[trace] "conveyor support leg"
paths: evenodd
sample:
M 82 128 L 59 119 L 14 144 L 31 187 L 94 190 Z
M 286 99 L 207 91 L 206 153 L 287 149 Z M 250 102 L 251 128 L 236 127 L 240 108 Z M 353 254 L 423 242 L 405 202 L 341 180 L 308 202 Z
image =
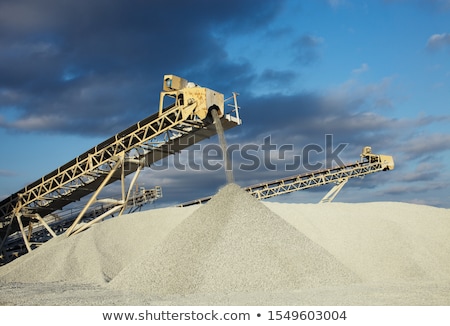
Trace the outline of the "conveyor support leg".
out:
M 344 178 L 340 180 L 339 180 L 335 185 L 322 199 L 319 203 L 328 203 L 332 201 L 336 197 L 339 192 L 348 181 L 348 178 Z

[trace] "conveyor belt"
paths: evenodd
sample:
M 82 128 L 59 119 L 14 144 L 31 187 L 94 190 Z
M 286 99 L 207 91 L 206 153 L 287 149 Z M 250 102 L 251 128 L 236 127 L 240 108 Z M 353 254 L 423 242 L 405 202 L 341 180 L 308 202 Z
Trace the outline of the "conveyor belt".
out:
M 191 132 L 170 140 L 163 144 L 154 148 L 142 157 L 148 166 L 170 155 L 178 152 L 192 145 L 215 135 L 216 133 L 214 125 L 210 124 L 204 126 L 194 127 Z M 45 206 L 41 206 L 37 205 L 30 209 L 30 213 L 37 213 L 44 216 L 61 209 L 70 203 L 75 202 L 95 191 L 104 180 L 107 173 L 96 176 L 91 182 L 87 182 L 83 185 L 78 187 L 64 196 L 52 198 L 51 203 Z M 18 192 L 3 200 L 0 204 L 4 224 L 0 231 L 0 240 L 5 237 L 7 220 L 5 218 L 13 212 L 14 208 L 17 203 L 18 195 L 31 191 L 33 193 L 31 189 L 38 188 L 40 184 L 63 171 L 69 169 L 78 162 L 82 161 L 89 154 L 95 151 L 95 147 L 60 168 L 31 184 Z M 238 125 L 237 121 L 233 120 L 233 117 L 226 115 L 221 119 L 225 130 L 226 130 Z M 131 162 L 125 172 L 126 176 L 137 171 L 138 164 Z M 121 172 L 118 171 L 109 179 L 108 184 L 112 183 L 120 179 Z M 13 233 L 19 230 L 19 226 L 16 220 L 11 226 L 9 234 Z M 24 226 L 28 225 L 30 218 L 23 218 L 23 222 Z M 110 138 L 109 141 L 116 138 Z
M 91 194 L 93 194 L 85 209 L 96 200 L 96 194 L 107 185 L 119 180 L 124 183 L 125 177 L 164 158 L 216 134 L 215 127 L 208 118 L 209 111 L 213 108 L 220 111 L 224 131 L 241 124 L 237 112 L 236 93 L 229 99 L 234 99 L 236 116 L 223 114 L 224 106 L 223 95 L 212 90 L 189 84 L 184 80 L 172 75 L 165 75 L 164 91 L 161 95 L 159 111 L 111 137 L 55 170 L 8 197 L 0 202 L 0 250 L 8 236 L 20 230 L 24 234 L 24 230 L 31 222 L 62 209 L 67 205 Z M 173 98 L 174 103 L 164 108 L 162 106 L 166 97 Z M 173 88 L 167 81 L 173 79 L 181 88 Z M 127 202 L 122 201 L 124 210 Z
M 330 169 L 321 170 L 303 174 L 296 175 L 267 182 L 261 183 L 244 188 L 245 190 L 258 199 L 264 199 L 300 190 L 303 190 L 332 183 L 338 183 L 345 179 L 360 177 L 373 173 L 393 169 L 393 161 L 392 157 L 383 155 L 375 155 L 370 153 L 369 155 L 362 155 L 362 161 Z M 178 206 L 183 207 L 205 203 L 213 197 L 209 196 L 179 204 Z M 387 157 L 388 161 L 384 161 Z
M 153 202 L 162 197 L 162 192 L 161 187 L 157 186 L 155 188 L 149 189 L 142 188 L 134 191 L 133 195 L 129 199 L 127 203 L 127 208 L 131 213 L 141 209 L 145 204 Z M 49 225 L 56 235 L 64 233 L 71 225 L 78 214 L 80 208 L 75 208 L 63 212 L 60 214 L 48 216 L 46 220 Z M 0 259 L 0 266 L 22 255 L 27 253 L 27 249 L 23 241 L 22 235 L 17 233 L 8 237 L 3 249 L 4 256 L 9 259 Z M 115 200 L 111 200 L 100 201 L 96 206 L 89 209 L 83 217 L 82 222 L 89 223 L 96 218 L 110 211 L 116 206 Z M 33 243 L 33 247 L 49 240 L 52 236 L 43 225 L 38 224 L 33 229 L 33 233 L 29 235 L 30 243 Z M 115 216 L 112 214 L 104 218 Z

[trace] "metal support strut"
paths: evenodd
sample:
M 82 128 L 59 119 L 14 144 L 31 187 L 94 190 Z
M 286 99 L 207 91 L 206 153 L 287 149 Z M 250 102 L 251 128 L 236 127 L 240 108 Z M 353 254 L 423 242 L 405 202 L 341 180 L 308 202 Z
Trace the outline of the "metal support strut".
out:
M 143 162 L 135 159 L 125 159 L 123 155 L 120 155 L 117 159 L 113 168 L 109 171 L 107 176 L 91 197 L 71 226 L 67 229 L 66 234 L 68 236 L 76 234 L 85 230 L 94 224 L 104 219 L 104 218 L 119 212 L 118 216 L 122 215 L 126 209 L 134 186 L 139 175 L 143 168 Z M 76 225 L 80 222 L 88 210 L 94 203 L 98 202 L 97 198 L 99 194 L 104 188 L 112 177 L 120 167 L 121 171 L 120 175 L 121 181 L 121 189 L 122 191 L 121 200 L 109 200 L 114 201 L 115 205 L 105 212 L 88 223 L 84 224 L 76 230 Z M 126 175 L 125 172 L 126 166 L 125 162 L 130 163 L 138 164 L 138 167 L 126 191 L 125 180 Z M 105 199 L 101 200 L 105 202 Z
M 322 199 L 319 203 L 328 203 L 332 201 L 337 195 L 347 182 L 348 182 L 349 178 L 344 178 L 342 179 L 337 181 L 335 185 L 333 187 Z
M 16 252 L 16 247 L 12 246 L 21 234 L 28 251 L 38 244 L 52 236 L 51 230 L 58 234 L 63 231 L 66 236 L 80 232 L 89 226 L 80 226 L 80 222 L 86 220 L 85 216 L 95 203 L 102 203 L 98 198 L 101 191 L 108 185 L 121 180 L 122 196 L 120 200 L 110 201 L 105 209 L 98 215 L 94 213 L 94 221 L 88 221 L 90 225 L 112 214 L 122 214 L 132 203 L 132 190 L 140 170 L 180 151 L 217 134 L 216 128 L 208 118 L 211 108 L 216 108 L 224 131 L 241 124 L 236 97 L 238 93 L 233 93 L 233 114 L 225 113 L 226 101 L 224 95 L 214 90 L 203 87 L 174 75 L 165 75 L 158 111 L 121 131 L 61 166 L 0 201 L 0 265 L 11 260 L 11 252 Z M 60 212 L 71 209 L 69 205 L 78 201 L 87 196 L 91 196 L 80 213 L 65 219 L 60 219 Z M 129 188 L 125 187 L 125 177 L 136 172 Z M 148 203 L 146 192 L 139 198 Z M 147 194 L 154 199 L 159 198 L 157 193 Z M 47 228 L 50 224 L 58 229 Z M 32 241 L 33 237 L 39 241 Z

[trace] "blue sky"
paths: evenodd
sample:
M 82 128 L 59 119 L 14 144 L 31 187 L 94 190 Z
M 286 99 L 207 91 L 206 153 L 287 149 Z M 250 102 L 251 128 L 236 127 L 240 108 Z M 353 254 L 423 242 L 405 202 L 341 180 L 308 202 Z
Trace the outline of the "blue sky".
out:
M 0 0 L 0 135 L 2 150 L 0 158 L 0 199 L 15 192 L 128 126 L 156 112 L 163 74 L 175 74 L 228 95 L 233 91 L 240 92 L 243 125 L 226 133 L 228 145 L 261 144 L 268 135 L 278 148 L 286 144 L 294 146 L 290 156 L 299 155 L 307 144 L 324 145 L 325 135 L 332 134 L 334 145 L 347 144 L 341 156 L 344 162 L 356 161 L 363 146 L 370 145 L 375 153 L 393 155 L 396 163 L 395 171 L 368 176 L 362 180 L 351 180 L 335 200 L 350 202 L 377 201 L 400 201 L 450 207 L 450 109 L 450 0 L 381 0 L 219 1 L 213 6 L 210 1 L 151 1 L 114 1 Z M 226 181 L 222 171 L 177 171 L 170 160 L 165 171 L 145 170 L 138 183 L 145 186 L 161 185 L 165 194 L 159 205 L 167 205 L 211 194 Z M 237 182 L 243 186 L 305 171 L 286 171 L 285 162 L 276 157 L 277 170 L 234 171 Z M 329 188 L 324 187 L 276 198 L 288 202 L 318 202 Z M 189 160 L 187 153 L 180 153 L 179 160 Z M 235 158 L 234 167 L 238 167 L 243 158 Z M 215 137 L 202 145 L 218 143 Z M 117 189 L 114 185 L 108 190 L 112 195 Z

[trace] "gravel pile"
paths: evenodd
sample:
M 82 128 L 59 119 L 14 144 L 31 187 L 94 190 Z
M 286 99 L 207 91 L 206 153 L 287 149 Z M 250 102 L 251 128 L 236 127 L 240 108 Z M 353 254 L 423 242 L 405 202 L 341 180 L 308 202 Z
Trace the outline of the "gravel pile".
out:
M 450 305 L 450 209 L 404 203 L 386 202 L 349 204 L 341 203 L 317 204 L 286 204 L 257 201 L 233 183 L 220 190 L 206 205 L 181 208 L 162 208 L 126 215 L 100 223 L 77 235 L 69 237 L 61 236 L 46 243 L 36 250 L 0 268 L 0 305 L 267 305 Z
M 281 291 L 289 289 L 299 289 L 358 282 L 359 278 L 324 249 L 312 241 L 235 184 L 229 184 L 223 188 L 205 205 L 201 207 L 181 223 L 165 238 L 161 244 L 141 257 L 137 261 L 120 272 L 110 284 L 113 288 L 128 289 L 159 295 L 228 292 Z
M 56 282 L 87 283 L 103 285 L 111 280 L 124 268 L 161 241 L 171 230 L 194 211 L 197 207 L 187 207 L 186 209 L 178 208 L 170 208 L 158 209 L 126 215 L 102 222 L 74 236 L 68 237 L 62 235 L 47 242 L 39 248 L 0 268 L 0 282 L 24 282 L 28 283 L 41 282 Z
M 291 224 L 303 232 L 316 243 L 332 253 L 334 257 L 354 271 L 364 282 L 400 283 L 423 282 L 446 282 L 450 284 L 450 209 L 404 203 L 392 202 L 375 202 L 361 204 L 339 203 L 331 203 L 322 205 L 312 204 L 303 204 L 301 211 L 298 204 L 265 203 L 265 205 L 273 211 L 280 214 Z M 304 212 L 316 212 L 313 214 L 304 214 Z

